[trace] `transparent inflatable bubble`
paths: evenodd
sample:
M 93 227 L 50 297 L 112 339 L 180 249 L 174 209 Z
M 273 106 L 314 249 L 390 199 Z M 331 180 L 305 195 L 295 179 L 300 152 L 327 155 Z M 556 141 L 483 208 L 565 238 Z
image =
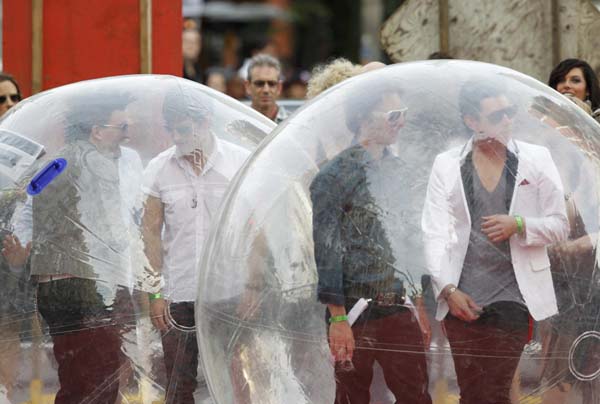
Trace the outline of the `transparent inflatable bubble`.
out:
M 430 61 L 394 65 L 349 79 L 309 102 L 258 148 L 231 191 L 203 256 L 204 280 L 199 283 L 198 330 L 210 388 L 217 403 L 452 402 L 484 403 L 553 400 L 564 403 L 598 402 L 600 281 L 596 263 L 598 228 L 598 159 L 600 126 L 574 103 L 538 81 L 510 69 L 482 63 L 462 61 Z
M 42 402 L 110 403 L 119 402 L 151 403 L 168 401 L 179 396 L 182 385 L 200 401 L 209 395 L 192 351 L 196 348 L 192 307 L 196 298 L 199 258 L 211 221 L 230 182 L 253 149 L 276 126 L 259 113 L 226 96 L 201 85 L 175 77 L 147 75 L 119 77 L 87 81 L 50 90 L 20 102 L 0 122 L 0 225 L 3 248 L 0 260 L 0 319 L 0 402 Z

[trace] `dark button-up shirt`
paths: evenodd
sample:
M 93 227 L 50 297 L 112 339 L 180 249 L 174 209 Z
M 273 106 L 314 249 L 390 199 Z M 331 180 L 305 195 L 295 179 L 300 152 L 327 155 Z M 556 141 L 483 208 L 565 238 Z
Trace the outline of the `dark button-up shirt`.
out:
M 401 281 L 395 279 L 394 258 L 390 242 L 386 234 L 383 221 L 386 213 L 371 192 L 376 186 L 370 183 L 385 175 L 382 171 L 400 162 L 388 153 L 378 160 L 373 160 L 365 149 L 358 145 L 345 150 L 321 169 L 310 186 L 310 192 L 313 205 L 313 231 L 315 258 L 318 274 L 318 300 L 324 304 L 347 305 L 351 306 L 357 298 L 375 298 L 378 294 L 390 292 L 403 293 Z

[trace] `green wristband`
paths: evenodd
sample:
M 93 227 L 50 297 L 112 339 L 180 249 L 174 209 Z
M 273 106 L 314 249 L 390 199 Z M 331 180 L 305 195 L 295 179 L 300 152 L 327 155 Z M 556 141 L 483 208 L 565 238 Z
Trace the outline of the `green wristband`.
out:
M 522 217 L 518 215 L 514 215 L 515 218 L 517 226 L 517 230 L 518 234 L 522 234 L 524 229 Z
M 152 300 L 160 299 L 162 298 L 162 294 L 159 292 L 160 293 L 149 294 L 149 299 Z
M 337 316 L 333 316 L 329 318 L 329 322 L 330 324 L 335 323 L 346 321 L 348 320 L 348 316 L 346 315 L 339 315 Z

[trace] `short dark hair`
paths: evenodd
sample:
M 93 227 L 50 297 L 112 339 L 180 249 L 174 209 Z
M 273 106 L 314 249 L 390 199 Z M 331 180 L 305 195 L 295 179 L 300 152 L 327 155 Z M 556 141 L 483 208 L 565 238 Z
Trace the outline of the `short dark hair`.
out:
M 257 54 L 256 56 L 252 57 L 248 66 L 247 77 L 248 81 L 251 81 L 251 73 L 254 68 L 260 66 L 264 66 L 271 67 L 277 70 L 278 74 L 278 79 L 281 72 L 281 65 L 279 61 L 274 57 L 268 54 Z
M 572 58 L 570 59 L 566 59 L 560 62 L 552 71 L 549 76 L 548 85 L 556 90 L 559 83 L 564 80 L 569 71 L 575 68 L 580 68 L 583 72 L 587 87 L 588 96 L 591 103 L 591 107 L 594 111 L 600 107 L 600 88 L 598 79 L 594 71 L 586 61 Z
M 4 72 L 0 72 L 0 82 L 9 81 L 16 87 L 17 91 L 17 92 L 20 96 L 21 94 L 20 88 L 16 80 L 13 76 L 9 74 Z
M 84 91 L 70 99 L 68 102 L 68 109 L 65 115 L 65 141 L 69 143 L 79 140 L 88 140 L 91 134 L 93 126 L 105 124 L 110 118 L 111 114 L 115 111 L 123 111 L 135 99 L 128 93 L 124 92 L 116 93 L 114 90 L 100 89 L 95 91 L 92 90 Z
M 481 106 L 481 101 L 488 98 L 495 98 L 507 95 L 506 87 L 503 81 L 498 81 L 492 82 L 488 79 L 475 78 L 466 81 L 461 87 L 459 95 L 459 106 L 460 112 L 463 118 L 468 115 L 475 118 L 479 118 Z
M 360 135 L 359 131 L 362 123 L 370 119 L 371 115 L 378 105 L 383 101 L 386 96 L 395 94 L 400 96 L 403 92 L 386 81 L 370 79 L 356 84 L 356 86 L 349 95 L 345 104 L 346 124 L 349 130 L 356 136 Z
M 183 88 L 178 85 L 169 89 L 166 93 L 163 101 L 162 112 L 165 123 L 168 127 L 173 127 L 175 123 L 183 119 L 191 119 L 193 122 L 200 123 L 206 119 L 212 111 L 212 101 L 209 95 L 205 94 L 199 85 Z

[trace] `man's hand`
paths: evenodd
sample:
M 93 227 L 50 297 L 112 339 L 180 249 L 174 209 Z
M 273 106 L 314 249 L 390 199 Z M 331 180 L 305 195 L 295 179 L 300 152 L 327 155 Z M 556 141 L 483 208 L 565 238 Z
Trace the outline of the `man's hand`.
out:
M 450 294 L 447 299 L 451 314 L 456 317 L 464 321 L 469 322 L 477 320 L 482 309 L 481 307 L 477 305 L 471 297 L 465 293 L 457 289 L 457 290 Z
M 150 315 L 152 323 L 158 330 L 164 332 L 169 329 L 168 321 L 166 317 L 166 310 L 168 305 L 167 300 L 160 298 L 150 300 Z
M 355 342 L 351 327 L 347 321 L 343 321 L 339 322 L 330 323 L 329 334 L 329 344 L 330 350 L 335 359 L 336 362 L 342 362 L 351 361 L 355 347 Z
M 4 238 L 3 243 L 2 253 L 11 268 L 19 268 L 24 267 L 31 250 L 31 242 L 28 242 L 25 247 L 22 246 L 17 236 L 9 235 Z
M 517 233 L 518 228 L 516 218 L 508 215 L 493 215 L 483 217 L 482 232 L 487 236 L 489 240 L 495 243 L 504 241 L 511 237 L 513 234 Z
M 575 256 L 579 255 L 588 254 L 592 252 L 594 248 L 594 244 L 590 235 L 585 235 L 575 240 L 570 240 L 559 243 L 553 244 L 548 251 L 549 255 L 559 255 L 566 256 L 570 255 Z

